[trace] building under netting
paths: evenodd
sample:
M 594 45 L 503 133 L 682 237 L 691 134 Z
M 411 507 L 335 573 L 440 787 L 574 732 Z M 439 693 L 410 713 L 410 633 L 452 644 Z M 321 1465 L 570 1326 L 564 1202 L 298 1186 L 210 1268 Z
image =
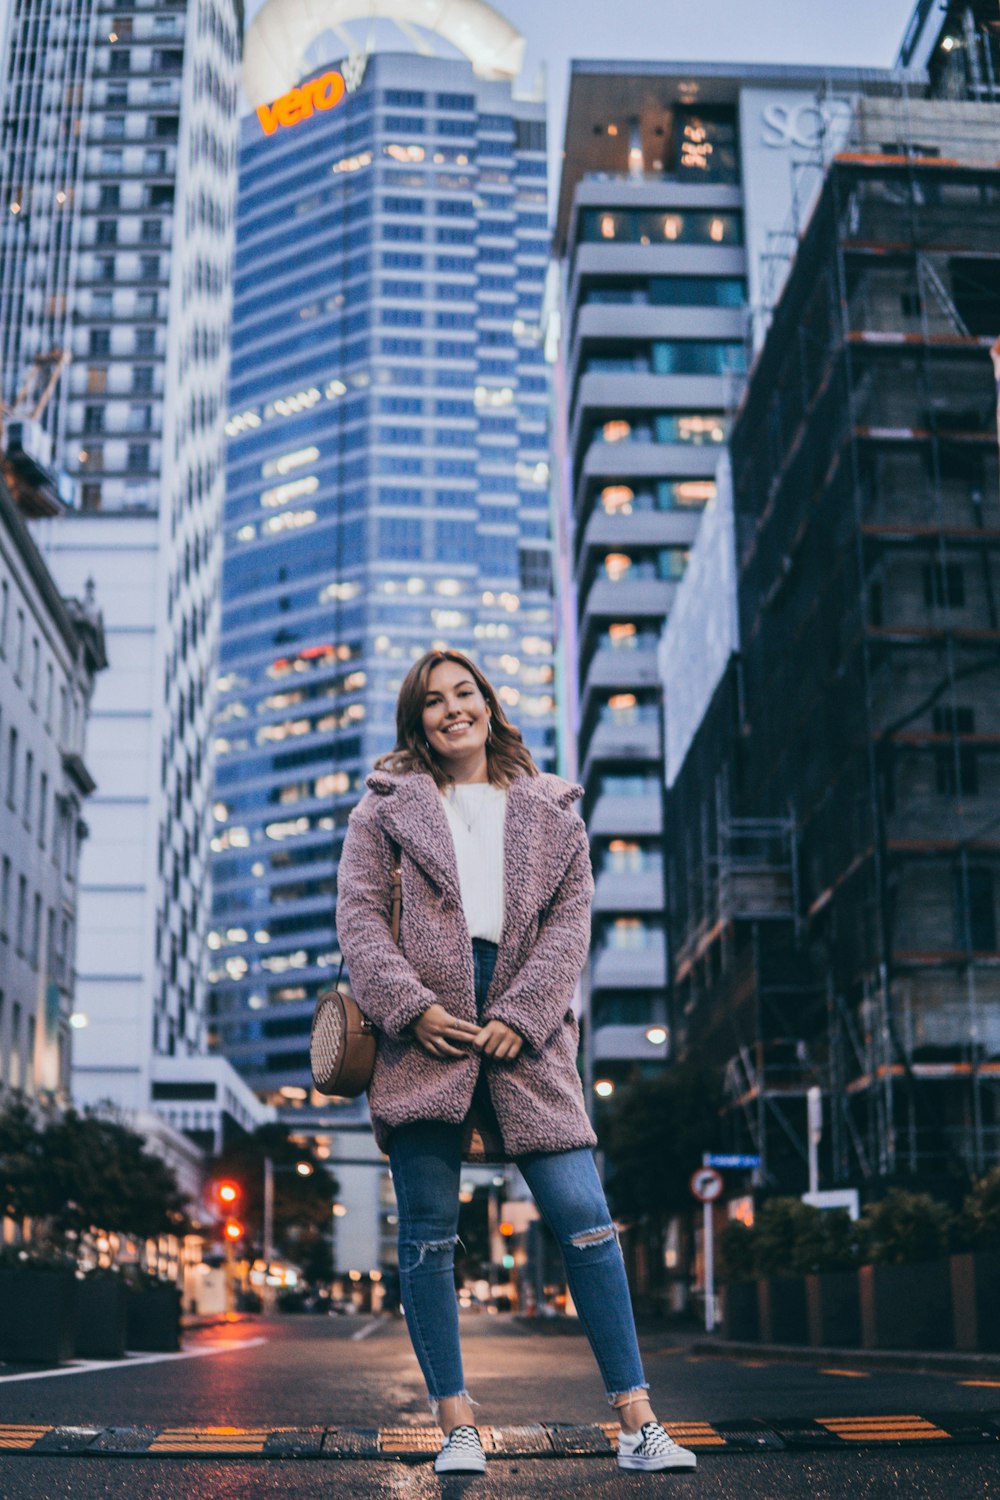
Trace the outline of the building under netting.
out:
M 1000 1159 L 1000 566 L 996 399 L 989 349 L 1000 332 L 1000 105 L 910 98 L 860 102 L 852 140 L 834 159 L 736 420 L 731 441 L 739 639 L 670 788 L 667 832 L 677 1053 L 708 1055 L 724 1070 L 731 1146 L 760 1153 L 763 1187 L 800 1193 L 806 1186 L 808 1090 L 822 1094 L 821 1187 L 861 1187 L 915 1174 L 925 1185 L 983 1169 Z

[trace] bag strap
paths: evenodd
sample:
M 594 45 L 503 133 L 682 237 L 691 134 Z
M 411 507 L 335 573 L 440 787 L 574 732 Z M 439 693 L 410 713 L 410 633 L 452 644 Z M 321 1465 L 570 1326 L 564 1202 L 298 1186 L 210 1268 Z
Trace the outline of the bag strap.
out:
M 391 932 L 394 945 L 398 946 L 400 934 L 402 899 L 401 870 L 400 856 L 397 850 L 391 873 L 392 888 L 391 893 Z M 342 979 L 344 964 L 344 957 L 342 952 L 334 989 L 338 989 Z

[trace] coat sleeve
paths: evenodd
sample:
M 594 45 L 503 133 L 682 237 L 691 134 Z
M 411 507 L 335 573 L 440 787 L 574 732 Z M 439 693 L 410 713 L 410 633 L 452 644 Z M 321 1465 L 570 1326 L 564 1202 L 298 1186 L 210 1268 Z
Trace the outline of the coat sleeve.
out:
M 397 1037 L 437 999 L 423 984 L 391 936 L 391 874 L 396 851 L 374 821 L 361 807 L 351 815 L 338 869 L 337 924 L 338 937 L 349 971 L 353 993 L 362 1013 L 382 1031 Z
M 591 930 L 591 910 L 594 888 L 587 834 L 582 820 L 576 819 L 578 825 L 567 869 L 548 908 L 533 948 L 505 993 L 490 999 L 483 1020 L 501 1020 L 519 1033 L 532 1048 L 539 1051 L 562 1024 L 588 953 Z

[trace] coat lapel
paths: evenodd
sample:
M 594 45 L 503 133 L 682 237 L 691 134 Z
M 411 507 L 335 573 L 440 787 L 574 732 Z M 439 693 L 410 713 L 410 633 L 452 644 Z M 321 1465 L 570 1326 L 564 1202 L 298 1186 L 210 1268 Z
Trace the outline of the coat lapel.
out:
M 431 776 L 423 774 L 378 778 L 378 772 L 368 782 L 376 792 L 391 786 L 391 791 L 382 794 L 381 822 L 386 834 L 446 892 L 457 901 L 461 900 L 454 845 L 440 793 Z

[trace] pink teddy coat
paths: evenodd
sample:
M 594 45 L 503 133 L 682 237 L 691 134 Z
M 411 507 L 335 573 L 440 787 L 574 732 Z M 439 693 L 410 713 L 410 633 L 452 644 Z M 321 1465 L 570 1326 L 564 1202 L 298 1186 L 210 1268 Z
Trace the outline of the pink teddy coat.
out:
M 337 927 L 356 1002 L 380 1032 L 369 1102 L 376 1140 L 384 1151 L 393 1128 L 424 1119 L 461 1123 L 468 1113 L 480 1066 L 486 1066 L 490 1092 L 508 1157 L 592 1146 L 597 1140 L 586 1114 L 576 1062 L 579 1029 L 570 1002 L 588 953 L 593 882 L 586 830 L 573 805 L 583 790 L 553 775 L 517 776 L 508 789 L 504 831 L 505 912 L 498 958 L 482 1018 L 505 1021 L 526 1040 L 513 1063 L 484 1063 L 474 1051 L 461 1059 L 436 1059 L 423 1050 L 410 1031 L 411 1023 L 435 1001 L 463 1020 L 477 1021 L 471 944 L 462 906 L 453 841 L 439 790 L 429 774 L 397 775 L 378 771 L 368 777 L 369 789 L 351 815 L 338 872 Z M 399 948 L 391 936 L 391 870 L 398 850 L 402 879 L 402 915 Z

